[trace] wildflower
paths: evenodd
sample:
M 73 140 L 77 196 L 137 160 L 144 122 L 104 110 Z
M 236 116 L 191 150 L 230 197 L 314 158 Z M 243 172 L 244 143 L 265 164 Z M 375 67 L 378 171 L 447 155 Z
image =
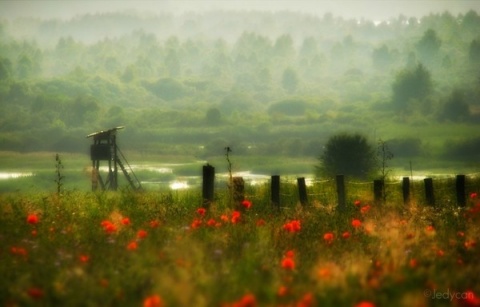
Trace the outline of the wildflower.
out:
M 457 234 L 458 237 L 464 237 L 465 235 L 465 233 L 461 231 L 458 231 Z
M 342 238 L 346 239 L 350 238 L 351 235 L 350 232 L 347 231 L 342 234 Z
M 362 224 L 362 222 L 361 221 L 357 219 L 353 219 L 351 225 L 355 228 L 357 228 L 361 226 Z
M 443 250 L 439 249 L 436 253 L 438 257 L 443 257 L 445 253 Z
M 470 199 L 474 199 L 477 198 L 478 194 L 476 192 L 472 192 L 470 195 Z
M 28 295 L 33 299 L 38 300 L 44 297 L 44 291 L 41 289 L 36 287 L 32 287 L 27 290 Z
M 12 246 L 10 250 L 10 251 L 12 255 L 16 255 L 26 257 L 28 254 L 27 250 L 25 248 Z
M 198 219 L 194 219 L 191 225 L 191 228 L 194 229 L 199 228 L 202 224 L 203 223 L 202 220 Z
M 227 222 L 228 223 L 230 219 L 229 218 L 227 215 L 223 214 L 223 216 L 222 214 L 220 218 L 223 222 Z
M 142 229 L 138 231 L 137 234 L 137 238 L 142 239 L 146 238 L 148 235 L 147 231 L 146 231 Z
M 294 259 L 290 258 L 291 257 L 287 257 L 283 259 L 281 263 L 281 267 L 286 270 L 294 270 L 295 266 L 295 262 Z
M 282 285 L 283 286 L 280 286 L 277 292 L 277 295 L 281 297 L 286 296 L 288 293 L 288 289 L 287 287 Z
M 36 229 L 34 229 L 31 231 L 31 235 L 35 237 L 35 235 L 36 237 L 38 233 Z
M 480 298 L 476 296 L 474 292 L 470 290 L 466 290 L 468 291 L 463 292 L 461 296 L 462 301 L 463 299 L 464 306 L 480 306 Z
M 295 254 L 294 250 L 289 250 L 285 253 L 285 257 L 290 258 L 294 258 Z
M 355 206 L 358 207 L 361 205 L 361 201 L 359 200 L 355 200 L 354 203 Z
M 143 307 L 160 307 L 164 306 L 163 302 L 160 296 L 158 295 L 152 295 L 150 296 L 145 298 L 143 302 Z
M 265 225 L 266 224 L 265 220 L 261 219 L 259 219 L 258 221 L 257 219 L 256 226 L 260 227 Z
M 331 244 L 333 242 L 334 238 L 334 234 L 330 232 L 326 232 L 328 233 L 325 233 L 323 238 L 324 238 L 325 241 L 329 244 Z
M 296 233 L 294 232 L 299 232 L 301 229 L 301 222 L 298 220 L 293 220 L 283 225 L 283 229 L 289 232 Z
M 309 307 L 314 305 L 313 298 L 313 296 L 311 292 L 307 293 L 297 302 L 296 306 L 299 307 Z
M 131 223 L 129 218 L 128 217 L 124 217 L 121 221 L 122 224 L 127 226 L 128 225 L 132 224 Z
M 435 231 L 435 227 L 432 225 L 430 225 L 426 227 L 426 231 L 429 232 L 434 232 Z
M 101 225 L 106 233 L 111 234 L 117 231 L 117 229 L 116 225 L 111 222 L 107 220 L 105 220 L 101 222 Z
M 239 222 L 240 222 L 241 217 L 241 213 L 238 211 L 234 211 L 232 214 L 231 222 L 234 224 L 235 224 Z
M 252 204 L 251 202 L 247 200 L 243 200 L 241 204 L 242 204 L 242 206 L 246 209 L 251 209 L 249 208 L 253 205 Z
M 90 258 L 88 255 L 83 255 L 83 254 L 79 256 L 79 258 L 80 262 L 85 263 L 89 262 Z
M 204 216 L 206 213 L 206 209 L 202 207 L 200 208 L 199 208 L 196 210 L 197 214 L 201 215 L 199 216 Z
M 153 228 L 157 228 L 160 224 L 160 222 L 156 220 L 153 220 L 149 222 L 150 227 Z
M 35 214 L 29 214 L 27 217 L 27 223 L 34 225 L 38 223 L 39 221 L 39 217 Z
M 257 306 L 257 304 L 255 296 L 252 294 L 246 294 L 233 306 L 244 307 L 252 307 Z
M 134 241 L 130 242 L 127 246 L 127 250 L 131 250 L 132 251 L 137 249 L 138 247 L 138 245 L 136 241 Z
M 369 205 L 365 205 L 367 206 L 363 206 L 360 210 L 360 211 L 362 214 L 366 214 L 370 209 L 372 207 Z
M 212 218 L 207 221 L 207 226 L 212 227 L 217 226 L 217 221 L 216 223 L 215 219 Z
M 409 264 L 410 268 L 412 268 L 412 269 L 417 267 L 418 266 L 418 262 L 415 258 L 411 258 L 413 259 L 410 259 Z
M 366 301 L 361 301 L 361 302 L 355 305 L 355 307 L 375 307 L 375 306 L 372 302 Z
M 472 240 L 468 240 L 464 242 L 464 245 L 466 249 L 474 248 L 476 245 L 476 241 Z

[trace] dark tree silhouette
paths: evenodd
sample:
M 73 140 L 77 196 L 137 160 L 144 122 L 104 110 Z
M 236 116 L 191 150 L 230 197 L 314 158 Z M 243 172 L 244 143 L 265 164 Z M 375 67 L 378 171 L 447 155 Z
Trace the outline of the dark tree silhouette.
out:
M 374 169 L 376 165 L 375 154 L 375 150 L 365 137 L 359 134 L 353 134 L 342 133 L 333 136 L 329 138 L 323 152 L 319 158 L 320 164 L 316 166 L 316 170 L 317 176 L 322 176 L 331 177 L 340 174 L 357 178 L 366 178 Z
M 422 64 L 418 64 L 415 69 L 411 70 L 407 69 L 398 73 L 392 87 L 393 93 L 392 101 L 396 109 L 402 111 L 408 111 L 411 100 L 417 99 L 415 100 L 421 101 L 428 97 L 431 93 L 433 88 L 430 72 Z

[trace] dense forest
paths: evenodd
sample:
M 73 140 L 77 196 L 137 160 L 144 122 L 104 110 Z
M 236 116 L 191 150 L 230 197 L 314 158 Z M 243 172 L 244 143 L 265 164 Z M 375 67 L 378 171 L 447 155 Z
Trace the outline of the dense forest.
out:
M 231 146 L 237 155 L 275 155 L 317 157 L 330 136 L 340 131 L 362 133 L 374 142 L 383 139 L 397 158 L 478 163 L 480 155 L 480 16 L 474 10 L 455 16 L 448 12 L 416 18 L 402 16 L 386 21 L 348 20 L 329 14 L 318 16 L 289 12 L 212 11 L 203 13 L 151 15 L 132 13 L 112 13 L 81 15 L 69 20 L 25 18 L 0 21 L 0 150 L 25 152 L 38 151 L 88 152 L 87 133 L 125 125 L 121 138 L 122 148 L 160 155 L 190 155 L 201 159 L 223 154 L 224 146 Z

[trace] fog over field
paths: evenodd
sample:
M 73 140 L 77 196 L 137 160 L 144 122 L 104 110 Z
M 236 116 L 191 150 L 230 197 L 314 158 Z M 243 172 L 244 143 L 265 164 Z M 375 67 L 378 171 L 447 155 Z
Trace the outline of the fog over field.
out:
M 476 0 L 362 0 L 352 0 L 348 1 L 342 0 L 251 0 L 243 1 L 209 0 L 190 1 L 176 0 L 149 0 L 131 1 L 127 0 L 97 1 L 90 0 L 84 1 L 67 1 L 49 0 L 31 1 L 25 0 L 15 1 L 1 0 L 2 9 L 0 15 L 8 18 L 23 17 L 58 18 L 67 19 L 79 15 L 89 13 L 99 13 L 121 11 L 125 12 L 134 10 L 140 13 L 160 13 L 164 12 L 180 14 L 187 12 L 203 12 L 211 10 L 264 11 L 280 11 L 287 10 L 296 12 L 307 13 L 320 16 L 326 13 L 330 13 L 347 18 L 364 18 L 376 20 L 387 20 L 401 14 L 409 16 L 419 17 L 433 13 L 440 13 L 447 11 L 456 14 L 470 10 L 478 10 L 480 3 Z

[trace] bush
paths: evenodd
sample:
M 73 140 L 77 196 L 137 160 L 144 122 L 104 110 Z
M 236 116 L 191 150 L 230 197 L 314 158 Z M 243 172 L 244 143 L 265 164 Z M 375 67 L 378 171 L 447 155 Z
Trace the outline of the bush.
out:
M 316 166 L 317 176 L 322 175 L 329 177 L 332 177 L 338 174 L 341 174 L 358 178 L 366 178 L 372 171 L 375 167 L 375 150 L 365 137 L 359 134 L 351 134 L 343 133 L 332 136 L 328 141 L 322 154 L 319 159 L 321 163 L 320 165 Z

